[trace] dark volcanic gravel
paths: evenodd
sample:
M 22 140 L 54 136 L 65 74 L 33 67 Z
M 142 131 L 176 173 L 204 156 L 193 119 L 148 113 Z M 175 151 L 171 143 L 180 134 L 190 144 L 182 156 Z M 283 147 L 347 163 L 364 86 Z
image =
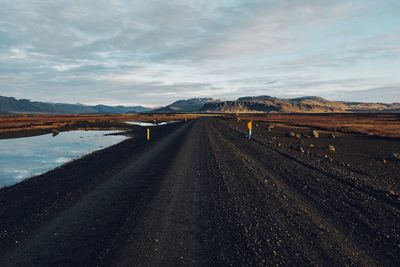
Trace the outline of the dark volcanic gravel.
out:
M 288 128 L 278 127 L 267 133 L 263 124 L 255 124 L 255 140 L 249 141 L 244 138 L 244 122 L 208 118 L 154 128 L 151 143 L 144 142 L 144 129 L 136 131 L 133 138 L 63 166 L 48 173 L 0 190 L 0 266 L 226 266 L 327 265 L 400 266 L 400 217 L 399 182 L 396 177 L 399 172 L 399 162 L 380 163 L 381 158 L 399 147 L 399 140 L 376 139 L 346 134 L 341 134 L 331 141 L 328 133 L 323 133 L 319 139 L 303 138 L 304 153 L 296 145 L 300 141 L 285 137 Z M 326 152 L 328 144 L 334 145 L 337 152 Z M 291 128 L 295 132 L 305 131 Z M 308 148 L 311 142 L 315 148 Z

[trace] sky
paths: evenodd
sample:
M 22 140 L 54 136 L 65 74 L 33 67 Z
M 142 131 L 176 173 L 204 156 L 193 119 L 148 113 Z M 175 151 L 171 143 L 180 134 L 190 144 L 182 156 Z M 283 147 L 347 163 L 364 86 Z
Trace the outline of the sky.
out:
M 230 101 L 241 96 L 269 95 L 286 98 L 315 95 L 334 100 L 388 102 L 400 102 L 400 0 L 361 0 L 357 1 L 295 0 L 169 0 L 68 0 L 0 0 L 0 95 L 41 101 L 92 104 L 115 104 L 156 106 L 164 105 L 176 100 L 197 97 L 211 97 Z

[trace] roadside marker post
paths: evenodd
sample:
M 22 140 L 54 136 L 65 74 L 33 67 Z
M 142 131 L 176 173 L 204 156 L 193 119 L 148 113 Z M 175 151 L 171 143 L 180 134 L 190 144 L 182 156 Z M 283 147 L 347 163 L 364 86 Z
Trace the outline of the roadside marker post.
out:
M 150 141 L 150 130 L 151 129 L 147 128 L 147 141 Z
M 251 140 L 252 132 L 252 128 L 253 124 L 252 126 L 253 123 L 251 119 L 247 124 L 248 132 L 248 139 Z

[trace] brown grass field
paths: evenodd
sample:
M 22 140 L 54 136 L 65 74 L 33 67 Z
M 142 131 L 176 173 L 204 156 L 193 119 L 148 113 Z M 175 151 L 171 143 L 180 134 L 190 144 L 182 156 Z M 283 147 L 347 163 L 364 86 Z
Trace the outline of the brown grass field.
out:
M 152 122 L 155 120 L 158 122 L 188 120 L 199 117 L 195 114 L 160 114 L 154 115 L 150 114 L 142 115 L 131 114 L 127 115 L 38 115 L 22 115 L 0 116 L 0 138 L 6 138 L 23 137 L 43 134 L 52 132 L 55 129 L 62 131 L 75 130 L 82 129 L 86 130 L 107 129 L 122 129 L 130 127 L 123 122 L 131 121 Z
M 295 126 L 305 126 L 323 130 L 362 134 L 375 136 L 400 138 L 400 113 L 352 113 L 334 114 L 330 114 L 281 114 L 251 115 L 252 114 L 236 116 L 243 120 L 247 120 L 252 119 L 256 121 L 264 121 L 273 124 L 285 124 Z
M 156 119 L 158 122 L 169 121 L 189 120 L 205 116 L 218 116 L 235 117 L 243 121 L 252 119 L 256 121 L 264 121 L 273 124 L 282 124 L 287 125 L 312 127 L 318 129 L 378 136 L 400 138 L 400 113 L 352 113 L 334 114 L 330 114 L 239 114 L 151 114 L 113 115 L 22 115 L 0 116 L 0 138 L 7 138 L 28 136 L 48 133 L 55 129 L 62 131 L 81 129 L 93 130 L 94 129 L 123 129 L 129 127 L 123 122 L 130 121 L 152 122 Z

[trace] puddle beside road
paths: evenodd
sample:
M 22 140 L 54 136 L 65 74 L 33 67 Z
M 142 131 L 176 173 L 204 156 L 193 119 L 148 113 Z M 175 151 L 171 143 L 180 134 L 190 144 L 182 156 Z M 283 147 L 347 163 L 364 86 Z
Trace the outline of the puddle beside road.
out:
M 149 122 L 132 121 L 126 121 L 128 122 L 124 122 L 131 125 L 136 125 L 140 126 L 149 127 L 163 125 L 174 123 L 180 122 L 178 121 L 173 121 L 161 122 L 157 124 L 156 124 Z
M 79 158 L 94 151 L 113 145 L 128 138 L 123 135 L 108 135 L 117 131 L 70 131 L 61 133 L 55 137 L 50 134 L 32 137 L 9 139 L 0 139 L 0 187 L 9 186 L 29 177 L 44 173 L 72 160 Z

